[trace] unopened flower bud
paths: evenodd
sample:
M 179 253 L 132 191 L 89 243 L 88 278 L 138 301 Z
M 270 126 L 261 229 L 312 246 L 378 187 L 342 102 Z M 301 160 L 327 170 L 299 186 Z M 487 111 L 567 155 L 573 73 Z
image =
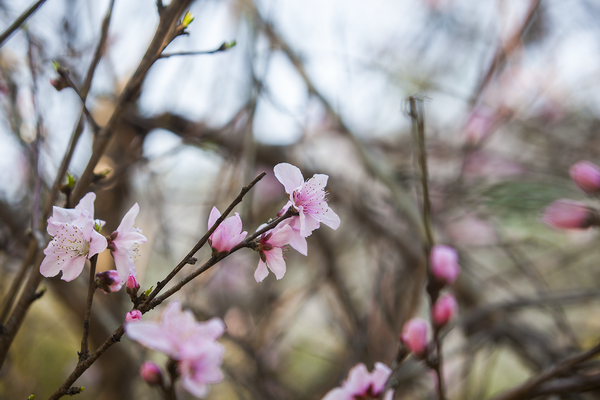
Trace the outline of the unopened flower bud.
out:
M 436 245 L 431 249 L 430 259 L 431 271 L 436 280 L 446 285 L 451 285 L 457 278 L 460 272 L 460 267 L 458 263 L 458 253 L 452 247 L 443 245 Z
M 126 314 L 126 322 L 133 322 L 140 321 L 142 317 L 142 315 L 141 311 L 137 310 L 132 310 Z
M 405 323 L 403 329 L 402 334 L 400 338 L 402 342 L 408 350 L 417 356 L 424 356 L 428 346 L 428 325 L 426 321 L 420 318 L 413 318 Z
M 432 312 L 432 316 L 433 324 L 438 327 L 442 327 L 444 326 L 455 317 L 458 311 L 458 306 L 457 302 L 455 298 L 452 294 L 447 294 L 440 297 L 436 302 L 433 307 Z
M 98 272 L 96 275 L 96 280 L 99 289 L 105 293 L 109 293 L 119 291 L 122 286 L 117 270 L 108 270 L 110 271 Z
M 589 194 L 600 193 L 600 167 L 588 161 L 579 161 L 570 168 L 570 174 L 573 181 L 585 192 Z
M 126 283 L 126 290 L 129 295 L 134 296 L 135 296 L 140 288 L 140 286 L 137 280 L 134 275 L 129 275 L 129 276 Z
M 159 366 L 153 362 L 149 361 L 145 361 L 142 365 L 140 369 L 140 374 L 145 381 L 151 386 L 162 386 L 164 381 L 162 373 Z
M 593 211 L 584 203 L 575 201 L 568 199 L 559 199 L 550 204 L 543 212 L 541 219 L 542 222 L 552 227 L 562 229 L 584 229 L 588 228 L 594 224 L 595 218 Z
M 68 83 L 67 82 L 63 77 L 59 76 L 55 78 L 50 80 L 51 85 L 54 86 L 57 91 L 61 91 L 67 87 L 68 87 Z

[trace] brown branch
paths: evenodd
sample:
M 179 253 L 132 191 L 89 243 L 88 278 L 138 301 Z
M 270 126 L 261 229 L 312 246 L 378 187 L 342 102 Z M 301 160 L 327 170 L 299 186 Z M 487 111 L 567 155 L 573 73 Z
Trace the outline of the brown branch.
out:
M 263 172 L 247 185 L 248 186 L 242 188 L 239 195 L 237 196 L 207 232 L 169 274 L 165 279 L 157 283 L 157 286 L 147 298 L 140 310 L 145 313 L 148 310 L 151 302 L 160 292 L 164 288 L 168 282 L 172 280 L 175 276 L 206 243 L 212 234 L 231 212 L 242 200 L 245 195 L 267 174 Z M 182 286 L 194 278 L 191 278 L 181 285 Z M 209 269 L 214 263 L 205 268 Z M 231 254 L 235 248 L 230 251 Z M 200 269 L 206 265 L 205 263 Z M 223 258 L 219 258 L 218 261 Z
M 174 53 L 164 53 L 157 58 L 162 59 L 177 56 L 199 55 L 203 55 L 212 54 L 225 51 L 235 46 L 236 42 L 235 41 L 230 43 L 225 42 L 218 48 L 213 50 L 205 51 L 178 52 Z
M 23 12 L 0 36 L 0 48 L 8 38 L 28 19 L 46 0 L 39 0 L 30 6 L 30 8 Z
M 93 146 L 93 151 L 85 170 L 74 188 L 70 201 L 71 205 L 77 203 L 83 196 L 94 179 L 94 169 L 102 156 L 115 132 L 118 124 L 129 103 L 135 100 L 138 96 L 143 82 L 149 70 L 167 46 L 178 36 L 184 33 L 184 27 L 177 21 L 193 0 L 174 0 L 160 12 L 160 19 L 158 27 L 152 40 L 145 54 L 133 75 L 129 80 L 116 102 L 115 110 L 106 125 L 99 132 Z
M 88 340 L 90 328 L 90 319 L 91 309 L 93 301 L 93 297 L 96 290 L 96 266 L 98 257 L 98 253 L 90 258 L 90 273 L 88 291 L 83 326 L 83 331 L 81 345 L 81 350 L 79 353 L 79 363 L 80 363 L 89 357 L 89 351 Z
M 37 269 L 43 258 L 39 258 L 29 272 L 29 278 L 12 315 L 0 336 L 0 368 L 1 368 L 14 338 L 32 302 L 31 298 L 35 295 L 35 291 L 42 279 Z M 60 187 L 73 155 L 79 138 L 83 130 L 83 112 L 71 138 L 68 150 L 63 159 L 53 185 L 44 205 L 43 212 L 39 222 L 39 226 L 44 226 L 51 211 Z M 95 71 L 100 60 L 106 41 L 114 4 L 114 0 L 112 0 L 103 21 L 100 39 L 96 48 L 92 62 L 89 67 L 81 89 L 81 93 L 84 99 L 87 97 Z M 19 273 L 11 287 L 15 287 L 15 294 L 26 277 L 29 263 L 23 262 Z M 39 250 L 40 242 L 34 245 L 30 244 L 26 258 L 34 260 Z M 12 297 L 4 299 L 4 304 L 14 301 Z
M 531 378 L 524 383 L 514 388 L 508 390 L 494 397 L 492 400 L 516 400 L 530 398 L 530 394 L 542 384 L 559 375 L 566 373 L 574 367 L 581 363 L 594 357 L 600 353 L 600 343 L 591 349 L 568 358 L 563 361 L 562 362 L 551 367 L 539 374 Z

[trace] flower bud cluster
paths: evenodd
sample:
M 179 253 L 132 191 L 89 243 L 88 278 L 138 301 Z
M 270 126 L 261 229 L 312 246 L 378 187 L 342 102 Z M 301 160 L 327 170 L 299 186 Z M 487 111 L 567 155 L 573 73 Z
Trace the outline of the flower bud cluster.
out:
M 596 211 L 585 203 L 568 199 L 558 199 L 551 203 L 543 212 L 541 220 L 545 224 L 554 228 L 569 230 L 586 229 L 592 226 L 600 224 Z M 588 161 L 579 161 L 570 168 L 570 176 L 574 183 L 584 192 L 589 195 L 598 195 L 600 192 L 600 167 Z

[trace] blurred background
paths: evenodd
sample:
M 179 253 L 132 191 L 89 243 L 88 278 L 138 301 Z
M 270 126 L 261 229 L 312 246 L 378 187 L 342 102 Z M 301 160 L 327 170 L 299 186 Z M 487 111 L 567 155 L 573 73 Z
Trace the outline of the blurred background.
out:
M 278 282 L 272 274 L 259 285 L 252 278 L 259 259 L 251 250 L 236 252 L 175 295 L 202 320 L 217 316 L 226 321 L 224 382 L 212 386 L 208 399 L 318 399 L 341 382 L 356 362 L 392 364 L 403 323 L 414 315 L 428 318 L 417 172 L 406 97 L 414 94 L 424 101 L 435 241 L 458 248 L 463 271 L 453 290 L 460 304 L 459 318 L 444 339 L 445 371 L 449 399 L 484 399 L 517 384 L 568 355 L 596 344 L 600 320 L 596 316 L 600 290 L 599 239 L 596 231 L 570 232 L 552 230 L 538 221 L 541 210 L 554 199 L 566 197 L 594 204 L 569 180 L 568 167 L 582 159 L 600 163 L 600 28 L 600 3 L 590 0 L 489 0 L 329 0 L 197 0 L 189 7 L 196 19 L 166 52 L 213 50 L 235 40 L 236 47 L 214 54 L 158 59 L 145 80 L 138 101 L 127 106 L 114 137 L 96 170 L 109 174 L 89 189 L 97 193 L 96 217 L 106 220 L 105 235 L 115 230 L 125 212 L 137 201 L 141 210 L 136 222 L 150 241 L 141 247 L 136 269 L 143 290 L 153 286 L 171 270 L 207 230 L 208 213 L 214 204 L 222 211 L 260 171 L 268 173 L 237 209 L 249 233 L 275 215 L 286 202 L 284 190 L 271 173 L 274 165 L 284 161 L 298 166 L 307 179 L 315 173 L 329 174 L 329 203 L 343 223 L 336 232 L 324 226 L 308 238 L 308 257 L 287 251 L 287 275 Z M 52 185 L 80 114 L 80 100 L 72 90 L 57 91 L 49 81 L 56 77 L 51 61 L 58 60 L 80 84 L 90 63 L 110 1 L 49 0 L 0 49 L 0 295 L 4 298 L 25 254 L 41 203 Z M 48 397 L 76 366 L 88 276 L 84 273 L 74 282 L 44 279 L 47 294 L 33 305 L 0 373 L 0 398 Z M 145 52 L 159 22 L 156 3 L 148 0 L 116 0 L 106 45 L 86 103 L 101 126 L 109 119 L 119 94 Z M 124 338 L 77 381 L 86 388 L 80 399 L 159 399 L 158 393 L 139 378 L 139 367 L 146 358 L 164 362 L 161 355 Z M 91 329 L 92 349 L 104 341 L 121 322 L 131 305 L 124 292 L 95 296 Z M 397 373 L 396 399 L 435 399 L 434 377 L 421 363 L 410 358 Z M 79 177 L 91 156 L 93 137 L 86 125 L 68 170 Z M 5 30 L 30 4 L 29 0 L 0 1 L 0 29 Z M 111 256 L 104 252 L 99 259 L 100 269 L 113 269 Z M 553 398 L 598 398 L 592 393 Z M 210 257 L 207 248 L 197 254 L 200 261 Z M 159 320 L 160 308 L 144 318 Z

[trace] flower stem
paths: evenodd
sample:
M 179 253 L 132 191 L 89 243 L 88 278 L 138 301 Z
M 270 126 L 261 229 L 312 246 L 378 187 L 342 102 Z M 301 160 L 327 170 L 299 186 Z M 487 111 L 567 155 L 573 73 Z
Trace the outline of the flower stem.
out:
M 79 353 L 79 363 L 85 361 L 89 356 L 89 352 L 88 339 L 90 327 L 90 317 L 93 298 L 96 288 L 95 278 L 96 272 L 96 267 L 98 255 L 96 253 L 90 260 L 90 274 L 88 292 L 83 327 L 83 334 L 81 344 L 81 350 Z

